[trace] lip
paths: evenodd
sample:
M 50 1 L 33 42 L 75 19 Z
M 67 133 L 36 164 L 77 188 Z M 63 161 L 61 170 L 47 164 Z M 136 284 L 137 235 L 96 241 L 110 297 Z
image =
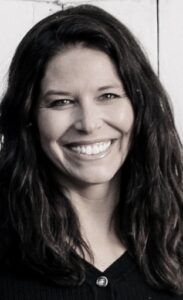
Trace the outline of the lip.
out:
M 66 143 L 62 146 L 67 147 L 72 147 L 81 146 L 90 145 L 98 143 L 105 143 L 111 141 L 111 145 L 116 139 L 116 138 L 111 139 L 107 138 L 109 139 L 105 139 L 89 140 L 90 141 L 83 140 L 75 141 L 71 143 Z
M 112 150 L 113 145 L 116 140 L 117 139 L 113 140 L 108 139 L 106 140 L 100 140 L 96 141 L 96 140 L 91 142 L 91 141 L 86 144 L 86 140 L 84 144 L 83 140 L 82 143 L 80 145 L 87 145 L 96 143 L 103 142 L 111 141 L 111 143 L 110 147 L 105 150 L 104 152 L 96 154 L 88 155 L 80 153 L 74 152 L 71 148 L 70 146 L 76 145 L 80 146 L 79 145 L 79 143 L 75 144 L 75 143 L 66 144 L 69 145 L 69 146 L 64 147 L 66 152 L 69 156 L 72 160 L 72 158 L 76 158 L 78 160 L 89 161 L 98 160 L 103 158 L 107 156 Z

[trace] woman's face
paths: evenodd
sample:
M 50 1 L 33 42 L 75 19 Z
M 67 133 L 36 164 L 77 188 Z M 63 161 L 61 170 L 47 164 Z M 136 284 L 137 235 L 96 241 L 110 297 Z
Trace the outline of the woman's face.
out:
M 41 94 L 39 100 L 39 105 L 37 115 L 37 121 L 41 145 L 43 150 L 47 156 L 61 173 L 60 174 L 75 184 L 89 184 L 108 183 L 113 179 L 124 162 L 129 150 L 131 139 L 134 120 L 134 114 L 132 106 L 124 91 L 123 85 L 110 58 L 101 51 L 74 45 L 73 47 L 66 49 L 59 54 L 52 58 L 48 65 L 43 79 L 41 85 Z

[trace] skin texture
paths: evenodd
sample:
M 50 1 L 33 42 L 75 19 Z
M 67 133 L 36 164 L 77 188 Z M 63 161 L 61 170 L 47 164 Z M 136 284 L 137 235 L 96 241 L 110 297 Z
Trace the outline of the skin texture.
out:
M 42 81 L 39 107 L 37 116 L 39 133 L 42 147 L 55 166 L 72 182 L 76 184 L 88 184 L 109 183 L 123 164 L 129 149 L 134 117 L 132 106 L 124 91 L 123 86 L 116 72 L 114 65 L 106 54 L 100 51 L 81 47 L 74 47 L 68 49 L 54 57 L 48 64 L 45 75 Z M 66 146 L 72 143 L 79 145 L 92 144 L 96 142 L 103 142 L 112 140 L 112 144 L 107 152 L 97 155 L 82 155 L 72 151 Z
M 62 189 L 72 204 L 79 218 L 81 233 L 92 251 L 94 258 L 94 266 L 103 271 L 126 250 L 118 239 L 114 230 L 111 217 L 119 196 L 119 171 L 128 153 L 130 146 L 134 120 L 134 115 L 131 103 L 125 94 L 123 85 L 110 58 L 104 53 L 97 50 L 75 46 L 60 53 L 49 62 L 41 86 L 41 92 L 37 114 L 37 121 L 41 145 L 44 151 L 55 167 L 56 173 L 61 182 Z M 93 155 L 79 154 L 66 147 L 72 143 L 78 145 L 88 145 L 98 142 L 112 141 L 112 145 L 106 151 Z M 86 254 L 86 258 L 90 263 L 90 257 Z

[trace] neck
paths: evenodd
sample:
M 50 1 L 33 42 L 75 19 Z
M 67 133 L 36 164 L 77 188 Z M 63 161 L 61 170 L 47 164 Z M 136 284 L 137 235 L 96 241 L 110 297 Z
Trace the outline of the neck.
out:
M 78 188 L 71 187 L 64 191 L 66 195 L 70 201 L 79 219 L 80 225 L 80 230 L 83 238 L 89 247 L 92 252 L 94 259 L 95 264 L 100 270 L 104 270 L 108 266 L 122 254 L 125 250 L 124 246 L 122 245 L 117 236 L 114 227 L 114 223 L 112 220 L 112 216 L 115 208 L 119 199 L 119 179 L 115 179 L 114 181 L 109 184 L 100 184 L 87 186 Z M 88 254 L 84 249 L 86 259 L 91 262 L 90 256 Z
M 102 184 L 89 185 L 84 187 L 77 187 L 71 186 L 65 190 L 66 194 L 77 214 L 79 219 L 82 233 L 86 236 L 93 236 L 95 231 L 95 235 L 99 235 L 104 237 L 108 235 L 113 229 L 112 222 L 112 218 L 113 212 L 118 201 L 119 195 L 119 186 L 118 181 L 116 178 L 113 182 Z

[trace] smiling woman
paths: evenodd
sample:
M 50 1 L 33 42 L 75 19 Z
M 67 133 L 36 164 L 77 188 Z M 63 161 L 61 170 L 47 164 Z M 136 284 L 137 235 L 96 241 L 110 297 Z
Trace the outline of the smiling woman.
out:
M 134 116 L 131 102 L 125 94 L 122 83 L 110 58 L 103 52 L 82 46 L 83 45 L 71 46 L 71 47 L 55 56 L 48 64 L 41 86 L 40 98 L 38 106 L 37 117 L 38 130 L 42 148 L 49 158 L 62 173 L 71 179 L 65 184 L 62 176 L 62 186 L 69 188 L 70 184 L 75 185 L 75 190 L 79 184 L 96 184 L 103 183 L 109 186 L 116 177 L 115 175 L 121 167 L 126 157 L 130 147 Z M 94 197 L 94 190 L 91 196 Z
M 105 11 L 89 4 L 58 12 L 44 19 L 32 28 L 23 39 L 16 51 L 10 67 L 7 91 L 0 106 L 0 128 L 2 145 L 0 155 L 0 236 L 1 240 L 0 253 L 0 294 L 5 300 L 35 299 L 54 300 L 75 300 L 164 299 L 183 299 L 183 217 L 183 171 L 182 148 L 165 91 L 134 38 L 125 26 Z

